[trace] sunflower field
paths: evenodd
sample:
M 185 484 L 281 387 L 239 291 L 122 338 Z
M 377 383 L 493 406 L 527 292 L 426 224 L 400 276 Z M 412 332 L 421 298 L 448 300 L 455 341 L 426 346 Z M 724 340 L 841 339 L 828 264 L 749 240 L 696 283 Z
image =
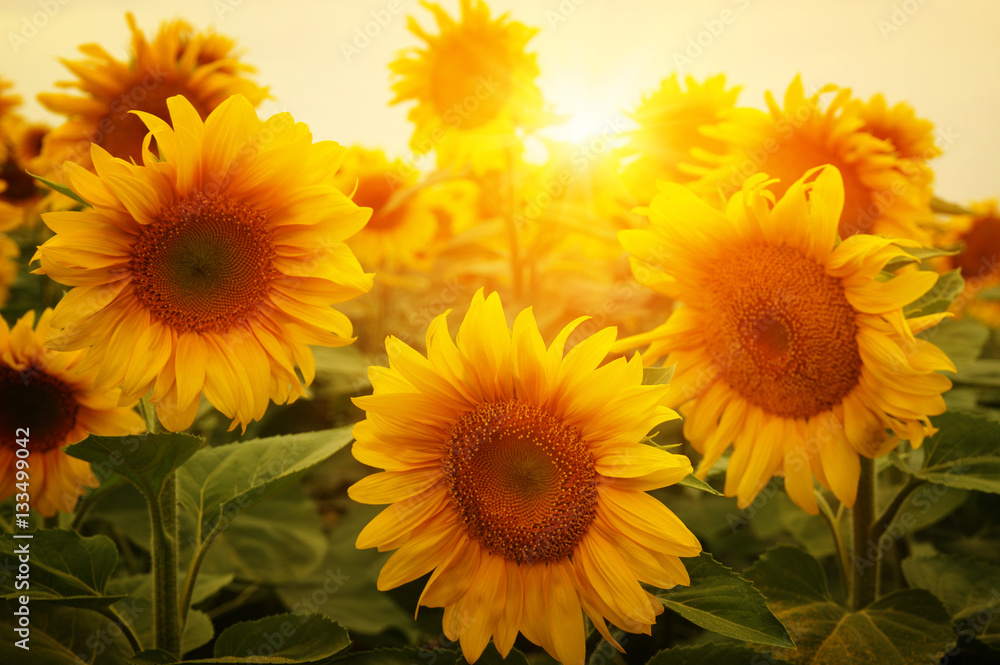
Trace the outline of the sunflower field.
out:
M 936 187 L 936 169 L 952 137 L 907 100 L 862 94 L 803 70 L 754 100 L 730 74 L 693 75 L 684 69 L 755 8 L 734 0 L 656 67 L 658 84 L 627 100 L 612 86 L 600 92 L 615 110 L 563 109 L 549 99 L 537 37 L 592 9 L 581 0 L 552 2 L 542 26 L 480 0 L 390 1 L 337 29 L 328 50 L 349 63 L 405 33 L 388 67 L 358 69 L 384 89 L 409 148 L 354 139 L 372 101 L 303 60 L 304 70 L 339 100 L 312 118 L 308 107 L 273 112 L 277 85 L 224 21 L 230 12 L 254 12 L 243 0 L 208 1 L 218 26 L 172 17 L 146 24 L 127 9 L 116 13 L 127 43 L 90 41 L 70 0 L 37 1 L 18 8 L 5 41 L 17 55 L 44 29 L 81 36 L 59 54 L 33 52 L 24 59 L 59 58 L 63 79 L 45 83 L 34 112 L 7 55 L 0 70 L 0 658 L 4 665 L 166 665 L 224 663 L 371 665 L 691 665 L 880 665 L 1000 663 L 1000 218 L 995 189 L 964 201 Z M 871 28 L 887 41 L 919 20 L 924 2 L 906 0 Z M 275 14 L 271 33 L 293 52 L 298 47 Z M 340 107 L 338 136 L 314 129 Z M 998 73 L 995 48 L 983 57 L 986 80 Z M 316 12 L 349 12 L 348 3 L 315 3 Z

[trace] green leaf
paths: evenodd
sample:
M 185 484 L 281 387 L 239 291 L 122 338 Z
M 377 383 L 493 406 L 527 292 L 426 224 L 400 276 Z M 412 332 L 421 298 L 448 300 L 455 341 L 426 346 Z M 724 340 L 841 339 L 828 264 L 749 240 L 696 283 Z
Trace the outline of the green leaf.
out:
M 669 383 L 674 373 L 674 364 L 666 367 L 647 367 L 643 368 L 643 376 L 642 385 L 665 385 Z
M 214 645 L 214 657 L 183 661 L 183 665 L 209 665 L 219 663 L 274 664 L 299 665 L 326 665 L 336 660 L 336 656 L 351 644 L 347 631 L 327 617 L 317 614 L 296 615 L 292 614 L 270 615 L 260 620 L 242 622 L 230 626 L 220 634 Z M 134 665 L 181 665 L 178 661 L 157 650 L 143 651 L 130 661 Z
M 0 663 L 34 665 L 80 665 L 84 663 L 94 663 L 98 665 L 127 665 L 132 651 L 120 628 L 115 623 L 96 612 L 52 605 L 30 606 L 30 635 L 28 645 L 31 651 L 25 651 L 13 643 L 20 638 L 14 631 L 13 612 L 16 606 L 9 602 L 0 604 L 0 631 L 4 636 L 0 643 Z
M 786 534 L 790 536 L 808 552 L 813 556 L 819 558 L 836 554 L 836 548 L 829 525 L 825 521 L 808 514 L 792 501 L 782 489 L 782 483 L 776 479 L 764 487 L 754 502 L 759 507 L 752 504 L 740 512 L 749 523 L 753 533 L 761 543 L 772 543 L 787 540 Z M 841 537 L 850 538 L 850 519 L 841 519 L 840 523 Z
M 1000 606 L 1000 566 L 963 558 L 944 556 L 923 558 L 908 558 L 902 564 L 903 572 L 909 586 L 927 590 L 938 598 L 952 617 L 959 635 L 982 634 L 995 623 L 994 619 Z
M 297 485 L 260 505 L 251 506 L 216 536 L 205 558 L 198 579 L 198 584 L 205 573 L 219 575 L 234 574 L 241 580 L 262 584 L 273 585 L 306 578 L 320 566 L 327 546 L 327 539 L 323 532 L 323 521 L 314 504 Z M 182 547 L 198 545 L 191 520 L 182 520 Z
M 239 623 L 229 627 L 219 635 L 214 647 L 215 659 L 234 658 L 239 660 L 226 662 L 276 662 L 302 664 L 317 664 L 329 662 L 331 658 L 351 645 L 347 631 L 329 618 L 319 614 L 295 615 L 291 614 L 269 616 L 259 620 Z
M 6 599 L 26 595 L 35 600 L 49 600 L 72 606 L 97 609 L 108 607 L 121 597 L 104 595 L 107 583 L 116 565 L 118 556 L 114 543 L 105 536 L 82 537 L 74 531 L 61 529 L 37 530 L 31 539 L 0 538 L 0 553 L 8 569 L 17 570 L 18 558 L 23 555 L 18 549 L 26 546 L 30 560 L 30 573 L 26 581 L 31 585 L 27 590 L 15 588 L 18 581 L 14 575 L 0 577 L 0 591 Z
M 954 411 L 946 413 L 933 419 L 933 423 L 940 431 L 923 444 L 924 464 L 920 470 L 911 473 L 918 478 L 950 487 L 996 493 L 1000 493 L 1000 437 L 1000 423 L 979 413 Z
M 680 485 L 712 494 L 718 496 L 723 496 L 723 494 L 704 481 L 698 478 L 694 474 L 690 474 L 677 483 Z
M 939 198 L 935 196 L 931 202 L 931 210 L 936 213 L 955 215 L 975 215 L 974 212 L 962 206 Z
M 323 561 L 311 575 L 295 577 L 278 588 L 278 596 L 292 612 L 320 612 L 331 617 L 354 634 L 379 635 L 391 629 L 397 629 L 413 641 L 419 637 L 419 630 L 413 616 L 413 607 L 404 610 L 389 594 L 377 592 L 376 581 L 380 571 L 390 555 L 373 549 L 361 550 L 354 547 L 358 534 L 384 507 L 363 505 L 354 503 L 328 535 L 328 546 Z
M 948 650 L 954 639 L 947 613 L 935 597 L 924 590 L 906 589 L 892 592 L 858 612 L 850 612 L 832 599 L 822 567 L 818 561 L 802 550 L 786 546 L 780 546 L 766 552 L 745 574 L 767 596 L 769 606 L 791 631 L 797 650 L 771 649 L 773 655 L 797 664 L 822 665 L 845 663 L 860 665 L 907 665 L 920 662 L 934 662 Z
M 970 362 L 956 363 L 956 374 L 948 374 L 954 383 L 967 385 L 991 387 L 1000 387 L 1000 359 L 977 359 Z
M 153 589 L 152 576 L 147 574 L 114 579 L 109 584 L 109 588 L 128 597 L 118 603 L 114 608 L 125 623 L 129 625 L 142 645 L 151 647 L 154 643 L 154 614 L 152 600 Z M 186 653 L 207 643 L 214 637 L 214 628 L 210 619 L 203 611 L 191 610 L 188 615 L 182 636 L 182 652 Z M 202 575 L 198 578 L 194 593 L 195 602 L 203 600 L 230 581 L 233 575 L 224 576 Z M 179 578 L 183 578 L 183 571 L 179 571 Z
M 656 596 L 666 606 L 690 621 L 708 630 L 743 641 L 786 647 L 794 647 L 784 626 L 769 610 L 764 598 L 752 583 L 713 559 L 711 555 L 703 552 L 698 558 L 682 558 L 691 579 L 690 587 L 677 587 Z
M 178 470 L 178 497 L 182 507 L 195 516 L 197 527 L 197 542 L 202 543 L 214 527 L 223 527 L 250 506 L 263 501 L 283 491 L 307 471 L 351 442 L 352 425 L 337 429 L 252 440 L 199 450 Z
M 660 651 L 648 661 L 646 665 L 704 665 L 708 663 L 716 665 L 786 665 L 787 662 L 767 658 L 762 654 L 747 647 L 727 644 L 702 644 L 704 645 L 676 647 Z
M 922 484 L 911 492 L 901 504 L 889 529 L 888 536 L 896 540 L 909 533 L 915 533 L 944 519 L 961 507 L 969 497 L 969 491 L 967 491 L 931 483 Z M 888 505 L 888 494 L 884 503 Z
M 421 649 L 410 647 L 398 648 L 378 649 L 351 653 L 336 659 L 337 665 L 415 665 L 419 663 L 427 665 L 451 665 L 460 661 L 464 661 L 460 652 L 454 650 L 436 649 Z
M 476 662 L 476 665 L 528 665 L 525 655 L 516 649 L 512 648 L 506 658 L 500 655 L 493 642 L 491 641 Z M 453 665 L 466 665 L 467 662 L 462 654 L 458 654 Z
M 890 261 L 882 270 L 892 273 L 904 266 L 916 262 L 922 262 L 932 258 L 956 255 L 960 253 L 958 250 L 948 250 L 932 247 L 901 247 L 901 249 L 911 256 L 911 259 L 901 258 Z
M 157 649 L 147 649 L 138 653 L 129 660 L 130 665 L 172 665 L 177 662 L 175 657 L 171 654 L 165 651 Z
M 157 649 L 147 649 L 138 653 L 129 660 L 130 665 L 172 665 L 177 662 L 175 657 L 168 652 Z
M 964 287 L 964 281 L 959 270 L 955 269 L 940 275 L 934 286 L 920 298 L 904 308 L 905 317 L 909 318 L 927 315 L 946 311 L 953 301 L 962 291 Z
M 995 286 L 990 288 L 979 291 L 976 295 L 976 300 L 989 301 L 1000 301 L 1000 286 Z
M 978 358 L 990 335 L 990 329 L 986 326 L 970 320 L 946 320 L 922 332 L 917 336 L 932 343 L 942 350 L 954 363 L 959 364 L 972 362 Z
M 65 452 L 71 456 L 90 462 L 96 466 L 95 472 L 106 477 L 112 471 L 128 479 L 141 491 L 148 501 L 158 497 L 167 476 L 195 454 L 201 445 L 201 439 L 190 435 L 174 433 L 158 433 L 119 437 L 109 437 L 92 435 L 83 441 L 65 448 Z
M 40 182 L 47 187 L 64 195 L 87 207 L 91 207 L 90 204 L 81 197 L 66 186 L 54 182 L 42 177 L 26 171 L 25 173 Z

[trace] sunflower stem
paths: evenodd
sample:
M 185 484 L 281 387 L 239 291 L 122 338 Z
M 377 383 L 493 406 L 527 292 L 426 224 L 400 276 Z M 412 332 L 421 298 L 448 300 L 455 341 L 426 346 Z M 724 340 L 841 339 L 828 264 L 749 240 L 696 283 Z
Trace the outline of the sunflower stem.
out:
M 132 648 L 134 653 L 138 653 L 143 650 L 141 644 L 131 626 L 112 606 L 101 612 L 104 616 L 117 625 L 124 635 Z
M 850 593 L 850 606 L 853 611 L 858 611 L 868 606 L 877 599 L 880 567 L 880 557 L 869 558 L 876 519 L 876 478 L 874 460 L 860 455 L 860 472 L 859 485 L 855 504 L 851 511 L 852 517 L 852 530 L 853 572 Z
M 153 434 L 158 433 L 160 430 L 159 424 L 155 412 L 155 407 L 150 403 L 146 397 L 140 398 L 140 400 L 138 404 L 140 412 L 145 422 L 148 433 Z
M 816 493 L 817 504 L 830 529 L 835 546 L 841 568 L 841 572 L 844 588 L 848 589 L 851 583 L 851 570 L 850 563 L 840 528 L 840 524 L 841 512 L 839 511 L 835 514 L 826 499 L 818 490 Z
M 178 561 L 176 473 L 172 472 L 168 477 L 158 497 L 149 497 L 152 538 L 153 598 L 155 626 L 154 639 L 156 648 L 163 650 L 178 658 L 181 656 L 181 627 L 178 598 Z
M 512 286 L 515 299 L 519 300 L 522 293 L 522 273 L 517 223 L 515 213 L 517 204 L 515 178 L 515 159 L 512 151 L 508 151 L 506 178 L 506 211 L 505 217 L 508 234 L 508 240 L 510 248 L 510 264 L 512 276 Z
M 192 601 L 196 581 L 201 565 L 210 546 L 223 529 L 223 521 L 219 520 L 216 525 L 200 543 L 192 557 L 185 575 L 179 610 L 182 631 L 186 622 Z M 201 529 L 200 525 L 198 529 L 200 538 Z
M 931 200 L 931 208 L 933 212 L 937 213 L 953 215 L 974 215 L 974 212 L 960 205 L 935 197 Z
M 871 538 L 874 542 L 878 543 L 885 534 L 895 519 L 896 515 L 914 490 L 923 485 L 925 481 L 911 477 L 899 492 L 895 496 L 885 510 L 878 517 L 873 524 Z

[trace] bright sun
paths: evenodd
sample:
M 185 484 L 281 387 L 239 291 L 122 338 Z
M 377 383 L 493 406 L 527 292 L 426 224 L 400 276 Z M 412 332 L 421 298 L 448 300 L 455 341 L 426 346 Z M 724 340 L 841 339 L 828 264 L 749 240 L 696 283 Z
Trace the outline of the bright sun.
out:
M 614 94 L 612 86 L 603 86 L 579 76 L 554 79 L 546 92 L 553 105 L 556 115 L 565 120 L 545 129 L 543 134 L 550 138 L 574 144 L 585 144 L 598 137 L 614 142 L 616 138 L 624 139 L 623 132 L 633 124 L 620 106 L 620 96 Z

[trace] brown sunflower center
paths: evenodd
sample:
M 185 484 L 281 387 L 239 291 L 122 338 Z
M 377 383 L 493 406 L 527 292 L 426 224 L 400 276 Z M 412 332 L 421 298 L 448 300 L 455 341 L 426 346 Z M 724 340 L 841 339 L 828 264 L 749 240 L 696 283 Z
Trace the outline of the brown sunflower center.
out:
M 136 114 L 129 112 L 136 110 L 150 113 L 170 123 L 167 99 L 176 95 L 184 95 L 192 104 L 202 118 L 206 118 L 210 109 L 206 109 L 185 80 L 177 76 L 160 74 L 151 71 L 138 77 L 133 85 L 124 91 L 110 103 L 108 113 L 98 123 L 93 141 L 105 149 L 113 156 L 141 163 L 142 143 L 149 130 Z M 154 140 L 150 148 L 156 153 Z
M 595 515 L 597 496 L 595 463 L 587 445 L 578 431 L 541 408 L 514 400 L 506 402 L 487 403 L 461 417 L 450 430 L 448 448 L 443 465 L 452 501 L 469 534 L 490 552 L 516 563 L 553 562 L 567 557 L 585 533 Z
M 71 388 L 58 379 L 32 366 L 22 371 L 17 371 L 6 365 L 0 365 L 0 432 L 4 433 L 2 439 L 3 445 L 12 448 L 20 447 L 14 439 L 17 428 L 28 428 L 29 450 L 33 453 L 44 453 L 64 444 L 67 436 L 75 426 L 78 407 Z
M 394 191 L 388 178 L 381 176 L 369 176 L 360 178 L 353 200 L 358 206 L 373 208 L 373 215 L 364 230 L 381 230 L 386 231 L 394 228 L 403 221 L 402 206 L 396 207 L 393 211 L 383 212 Z
M 997 263 L 1000 258 L 1000 219 L 993 217 L 987 217 L 978 220 L 970 230 L 960 238 L 966 245 L 962 252 L 954 257 L 955 266 L 960 268 L 962 276 L 967 280 L 975 278 L 980 279 L 987 279 L 1000 275 L 1000 268 Z
M 156 222 L 144 227 L 134 246 L 130 266 L 134 291 L 137 298 L 157 318 L 177 331 L 222 332 L 252 316 L 266 299 L 273 273 L 272 263 L 275 255 L 270 227 L 266 223 L 265 215 L 239 202 L 222 197 L 209 198 L 199 193 L 182 201 L 161 215 Z
M 459 129 L 473 129 L 489 122 L 497 116 L 507 103 L 513 88 L 511 65 L 503 51 L 488 39 L 478 42 L 469 38 L 451 40 L 443 49 L 432 70 L 430 79 L 430 95 L 434 106 L 446 125 Z
M 847 300 L 841 282 L 827 275 L 819 264 L 790 247 L 759 244 L 747 248 L 718 269 L 709 296 L 705 336 L 710 354 L 721 372 L 721 377 L 745 399 L 770 414 L 790 418 L 807 418 L 827 410 L 842 400 L 858 383 L 862 364 L 856 339 L 857 329 L 854 309 Z

